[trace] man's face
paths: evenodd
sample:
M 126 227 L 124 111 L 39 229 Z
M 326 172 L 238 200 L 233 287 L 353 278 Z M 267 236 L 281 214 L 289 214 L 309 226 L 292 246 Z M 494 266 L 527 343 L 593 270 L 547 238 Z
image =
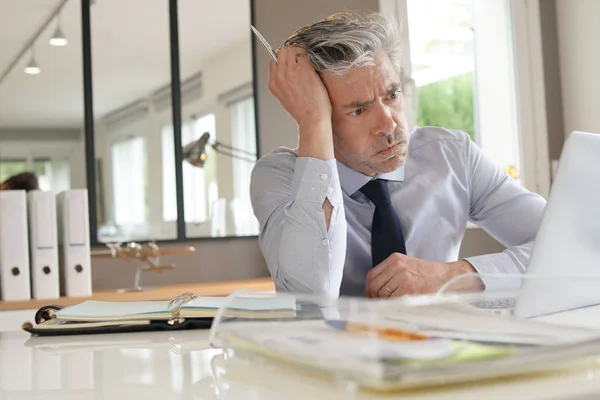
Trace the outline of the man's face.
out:
M 371 176 L 395 170 L 404 165 L 407 153 L 408 130 L 403 108 L 400 75 L 386 55 L 376 57 L 374 66 L 358 68 L 341 77 L 329 72 L 320 74 L 327 89 L 332 105 L 332 120 L 335 158 L 345 165 L 366 175 Z

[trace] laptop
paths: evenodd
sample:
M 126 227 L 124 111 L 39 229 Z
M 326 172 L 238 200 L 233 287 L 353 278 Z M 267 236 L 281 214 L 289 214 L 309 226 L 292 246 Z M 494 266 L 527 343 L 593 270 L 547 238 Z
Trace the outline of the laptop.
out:
M 575 131 L 565 141 L 558 168 L 541 221 L 525 275 L 519 278 L 513 277 L 507 278 L 519 286 L 518 293 L 501 293 L 489 292 L 465 294 L 456 293 L 440 298 L 435 295 L 422 295 L 406 296 L 404 300 L 408 305 L 429 304 L 436 301 L 444 301 L 451 297 L 481 309 L 499 314 L 527 318 L 551 314 L 594 305 L 600 305 L 600 134 Z M 506 280 L 506 275 L 498 278 Z
M 600 134 L 575 131 L 565 141 L 558 168 L 537 235 L 525 277 L 522 281 L 522 285 L 513 310 L 515 316 L 525 318 L 545 315 L 600 304 Z

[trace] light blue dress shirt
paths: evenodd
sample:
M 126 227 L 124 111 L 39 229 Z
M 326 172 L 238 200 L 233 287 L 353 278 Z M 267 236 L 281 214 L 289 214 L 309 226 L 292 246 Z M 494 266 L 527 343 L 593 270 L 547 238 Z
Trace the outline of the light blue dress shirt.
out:
M 281 291 L 309 293 L 327 296 L 349 295 L 364 296 L 366 275 L 371 267 L 371 229 L 374 206 L 359 189 L 371 179 L 378 178 L 387 180 L 393 206 L 402 224 L 408 256 L 439 262 L 452 262 L 457 260 L 467 221 L 472 221 L 508 248 L 504 252 L 467 258 L 480 274 L 521 273 L 525 271 L 546 202 L 543 197 L 526 190 L 486 156 L 476 144 L 463 132 L 434 127 L 421 127 L 411 131 L 406 164 L 395 171 L 372 178 L 351 169 L 333 159 L 325 161 L 306 157 L 298 157 L 295 150 L 280 148 L 261 158 L 253 170 L 250 189 L 253 208 L 260 225 L 260 246 L 277 289 Z M 327 198 L 333 206 L 333 213 L 327 230 L 322 205 Z M 487 290 L 506 289 L 493 280 L 483 278 Z

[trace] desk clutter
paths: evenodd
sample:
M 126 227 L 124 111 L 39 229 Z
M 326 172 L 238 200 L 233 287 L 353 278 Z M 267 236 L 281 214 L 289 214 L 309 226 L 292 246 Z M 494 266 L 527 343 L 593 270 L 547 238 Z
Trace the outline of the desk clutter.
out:
M 597 362 L 600 357 L 600 330 L 558 325 L 484 311 L 469 304 L 456 301 L 438 301 L 419 305 L 409 304 L 402 299 L 382 300 L 343 298 L 328 300 L 296 296 L 297 316 L 272 320 L 257 320 L 227 316 L 226 309 L 213 321 L 209 340 L 212 346 L 228 349 L 228 354 L 244 363 L 258 358 L 269 360 L 273 365 L 302 373 L 323 374 L 333 381 L 344 385 L 351 384 L 358 388 L 383 392 L 544 373 Z
M 335 299 L 278 293 L 239 290 L 228 296 L 214 297 L 184 293 L 167 301 L 145 301 L 113 302 L 88 300 L 68 307 L 50 305 L 39 310 L 34 324 L 24 324 L 23 329 L 31 334 L 28 345 L 73 350 L 73 343 L 77 343 L 77 348 L 86 348 L 85 339 L 92 345 L 108 337 L 91 338 L 88 334 L 98 334 L 196 329 L 209 329 L 208 342 L 212 347 L 224 349 L 228 358 L 246 365 L 259 359 L 293 374 L 320 375 L 332 381 L 371 391 L 385 392 L 521 376 L 525 377 L 594 364 L 600 359 L 600 329 L 560 325 L 485 311 L 460 301 L 435 299 L 429 303 L 407 301 L 403 298 L 380 300 L 343 297 Z M 73 340 L 66 338 L 52 340 L 52 336 L 71 336 Z M 123 340 L 136 338 L 123 335 Z
M 88 194 L 86 189 L 64 191 L 58 194 L 37 190 L 26 192 L 22 190 L 14 190 L 0 191 L 0 299 L 4 301 L 16 301 L 33 299 L 54 299 L 60 296 L 79 297 L 90 296 L 92 292 L 88 202 Z

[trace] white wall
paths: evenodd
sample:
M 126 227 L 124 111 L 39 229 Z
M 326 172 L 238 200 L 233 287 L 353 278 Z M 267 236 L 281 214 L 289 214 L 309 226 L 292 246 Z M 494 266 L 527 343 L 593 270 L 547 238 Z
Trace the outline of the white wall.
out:
M 161 146 L 162 140 L 161 131 L 164 126 L 172 125 L 172 115 L 170 105 L 164 110 L 157 111 L 151 110 L 144 118 L 133 121 L 110 131 L 102 121 L 96 122 L 96 155 L 103 159 L 104 191 L 107 217 L 110 221 L 114 218 L 110 148 L 112 144 L 129 136 L 144 136 L 146 140 L 146 154 L 148 158 L 148 224 L 151 237 L 158 239 L 176 239 L 176 222 L 162 222 L 162 191 Z M 182 104 L 182 118 L 184 124 L 192 120 L 192 115 L 200 116 L 212 113 L 215 114 L 217 139 L 224 144 L 232 144 L 231 114 L 228 106 L 219 100 L 219 96 L 239 87 L 252 82 L 251 46 L 249 41 L 244 41 L 229 48 L 207 60 L 202 68 L 202 93 L 201 97 Z M 219 190 L 219 197 L 229 200 L 233 197 L 233 183 L 232 158 L 219 155 L 216 160 L 217 179 Z M 210 236 L 210 224 L 196 226 L 188 224 L 188 237 Z
M 557 0 L 556 4 L 558 31 L 559 53 L 563 102 L 564 132 L 566 136 L 574 130 L 580 130 L 600 133 L 600 23 L 600 0 Z

